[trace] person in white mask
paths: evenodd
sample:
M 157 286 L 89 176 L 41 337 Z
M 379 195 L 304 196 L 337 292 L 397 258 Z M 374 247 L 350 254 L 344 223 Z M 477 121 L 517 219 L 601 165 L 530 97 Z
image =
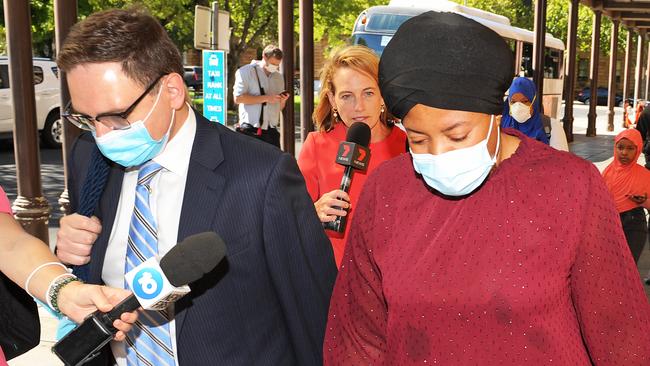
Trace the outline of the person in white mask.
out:
M 549 145 L 549 136 L 551 132 L 549 121 L 548 134 L 546 132 L 544 126 L 542 113 L 540 111 L 540 101 L 537 95 L 536 86 L 533 81 L 524 77 L 517 77 L 513 81 L 509 88 L 509 94 L 504 104 L 504 108 L 501 123 L 501 128 L 512 128 L 517 130 L 529 137 Z
M 239 118 L 236 130 L 240 132 L 267 142 L 280 148 L 280 135 L 278 131 L 281 111 L 285 106 L 290 93 L 284 89 L 285 84 L 279 68 L 283 55 L 282 51 L 275 45 L 268 45 L 263 51 L 261 60 L 252 60 L 251 63 L 238 69 L 235 75 L 235 82 L 233 88 L 234 102 L 238 104 Z
M 503 96 L 512 79 L 513 53 L 500 35 L 475 21 L 458 14 L 429 12 L 416 16 L 402 24 L 380 57 L 379 86 L 388 110 L 404 123 L 411 152 L 385 162 L 367 179 L 359 199 L 330 304 L 324 348 L 324 365 L 543 365 L 650 365 L 650 308 L 608 190 L 594 165 L 570 153 L 558 151 L 513 129 L 501 129 L 496 118 L 502 111 Z
M 325 234 L 294 157 L 266 143 L 261 143 L 209 120 L 188 105 L 181 54 L 157 18 L 138 6 L 95 12 L 73 26 L 57 55 L 58 68 L 66 74 L 71 101 L 62 117 L 86 131 L 72 145 L 67 167 L 71 214 L 62 218 L 57 236 L 57 256 L 63 262 L 86 269 L 87 282 L 148 292 L 153 281 L 125 282 L 125 276 L 150 258 L 161 257 L 190 235 L 205 232 L 216 232 L 227 245 L 227 258 L 211 272 L 191 284 L 192 292 L 160 313 L 145 309 L 122 343 L 115 342 L 101 350 L 89 365 L 152 365 L 185 366 L 210 365 L 318 365 L 322 357 L 322 343 L 331 290 L 337 273 L 331 246 Z M 87 204 L 88 189 L 98 196 L 93 216 L 87 217 L 80 208 Z M 105 163 L 105 184 L 97 178 L 102 171 L 93 168 Z M 269 59 L 268 69 L 278 61 Z

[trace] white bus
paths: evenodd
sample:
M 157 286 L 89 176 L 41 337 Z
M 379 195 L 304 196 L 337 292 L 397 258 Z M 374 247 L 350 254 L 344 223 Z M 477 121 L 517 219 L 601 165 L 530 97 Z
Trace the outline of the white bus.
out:
M 410 18 L 430 10 L 452 12 L 460 14 L 477 21 L 490 28 L 503 37 L 511 48 L 514 55 L 513 76 L 517 75 L 532 78 L 533 74 L 533 44 L 535 36 L 532 31 L 512 26 L 508 18 L 503 16 L 444 0 L 391 0 L 389 5 L 371 7 L 363 11 L 356 20 L 352 34 L 352 43 L 368 46 L 380 55 L 400 25 Z M 563 88 L 563 52 L 565 48 L 561 40 L 547 33 L 546 40 L 544 74 L 544 95 L 543 100 L 545 113 L 552 118 L 559 118 L 561 105 Z

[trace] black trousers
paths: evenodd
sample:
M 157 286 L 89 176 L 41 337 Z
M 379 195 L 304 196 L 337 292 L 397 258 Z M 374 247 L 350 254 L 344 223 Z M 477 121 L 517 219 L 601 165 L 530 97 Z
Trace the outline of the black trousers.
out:
M 638 262 L 645 245 L 648 233 L 647 223 L 644 208 L 638 207 L 631 210 L 620 213 L 620 216 L 623 229 L 629 247 L 633 255 L 635 262 Z
M 266 130 L 256 128 L 246 122 L 239 127 L 237 127 L 237 131 L 273 145 L 280 148 L 280 135 L 279 131 L 275 128 L 269 128 Z
M 270 129 L 260 131 L 262 132 L 259 138 L 261 140 L 271 144 L 277 147 L 278 148 L 280 148 L 280 135 L 279 131 L 275 128 L 268 128 Z

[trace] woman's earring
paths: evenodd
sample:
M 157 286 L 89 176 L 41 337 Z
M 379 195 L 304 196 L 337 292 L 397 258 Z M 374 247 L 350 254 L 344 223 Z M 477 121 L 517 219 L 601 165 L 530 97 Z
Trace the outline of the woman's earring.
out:
M 381 113 L 383 114 L 385 111 L 384 105 L 382 103 L 381 107 L 380 112 Z
M 338 113 L 337 109 L 333 109 L 333 118 L 336 120 L 338 120 Z

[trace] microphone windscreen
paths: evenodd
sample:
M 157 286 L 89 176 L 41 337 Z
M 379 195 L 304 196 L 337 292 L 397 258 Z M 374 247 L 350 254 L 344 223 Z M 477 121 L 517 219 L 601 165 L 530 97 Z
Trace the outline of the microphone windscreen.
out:
M 163 272 L 171 284 L 177 287 L 185 285 L 200 279 L 203 275 L 209 272 L 216 267 L 226 254 L 226 245 L 220 236 L 213 232 L 205 232 L 190 236 L 172 248 L 160 261 L 160 266 Z
M 347 142 L 352 142 L 363 146 L 368 147 L 370 141 L 371 135 L 371 131 L 368 125 L 362 122 L 354 122 L 350 127 L 347 132 L 346 139 Z

